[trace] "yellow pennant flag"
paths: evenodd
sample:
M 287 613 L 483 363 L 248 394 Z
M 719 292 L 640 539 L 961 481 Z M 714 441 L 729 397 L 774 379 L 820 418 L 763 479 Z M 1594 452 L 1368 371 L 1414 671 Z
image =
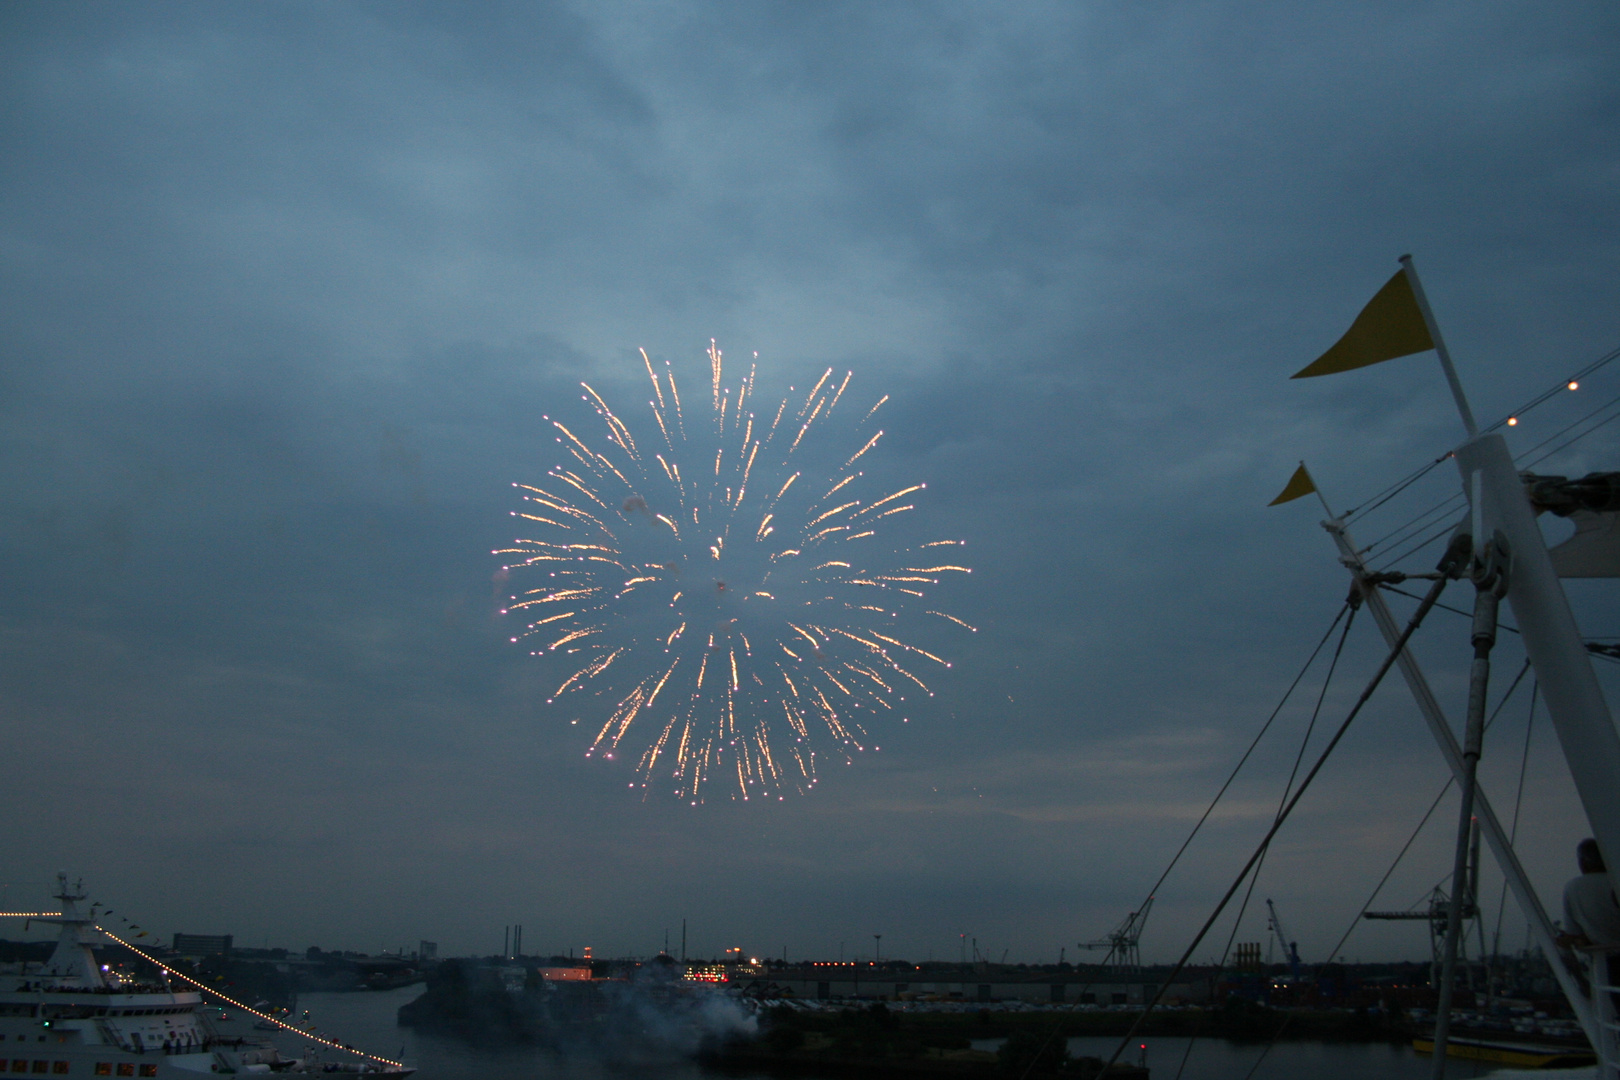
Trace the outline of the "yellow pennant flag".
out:
M 1314 483 L 1303 463 L 1301 463 L 1294 473 L 1281 493 L 1267 505 L 1273 506 L 1288 502 L 1316 491 Z
M 1296 379 L 1337 373 L 1375 364 L 1435 347 L 1404 267 L 1388 281 L 1362 310 L 1349 329 L 1333 346 L 1312 363 L 1291 377 Z

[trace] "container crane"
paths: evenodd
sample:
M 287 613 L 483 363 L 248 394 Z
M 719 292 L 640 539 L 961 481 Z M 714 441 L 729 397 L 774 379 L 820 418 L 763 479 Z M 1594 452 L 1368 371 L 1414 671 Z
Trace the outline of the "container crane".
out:
M 1290 969 L 1292 980 L 1297 981 L 1300 975 L 1301 963 L 1297 950 L 1297 942 L 1288 940 L 1272 900 L 1267 898 L 1266 903 L 1269 913 L 1268 928 L 1282 948 Z
M 1109 949 L 1102 965 L 1125 971 L 1134 971 L 1140 968 L 1139 940 L 1153 903 L 1151 895 L 1140 910 L 1132 912 L 1112 931 L 1102 939 L 1079 943 L 1080 947 L 1088 950 L 1102 948 Z

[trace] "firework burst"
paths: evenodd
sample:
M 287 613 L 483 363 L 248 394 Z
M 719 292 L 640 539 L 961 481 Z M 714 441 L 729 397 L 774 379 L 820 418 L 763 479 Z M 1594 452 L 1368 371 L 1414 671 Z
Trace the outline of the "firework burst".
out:
M 868 495 L 860 464 L 884 435 L 873 422 L 887 394 L 856 420 L 852 453 L 837 455 L 832 469 L 812 469 L 810 448 L 835 413 L 854 418 L 844 396 L 851 378 L 826 371 L 806 396 L 755 405 L 755 369 L 734 388 L 723 385 L 722 354 L 711 344 L 709 402 L 684 403 L 668 364 L 660 372 L 642 352 L 653 395 L 648 403 L 655 426 L 638 438 L 596 391 L 584 383 L 582 398 L 605 426 L 598 439 L 549 417 L 566 458 L 539 484 L 516 484 L 525 507 L 512 513 L 532 534 L 499 551 L 514 584 L 535 585 L 511 596 L 504 613 L 526 621 L 514 638 L 557 667 L 558 682 L 546 704 L 567 707 L 596 729 L 586 756 L 639 756 L 637 788 L 669 783 L 675 795 L 696 804 L 720 789 L 741 800 L 810 789 L 830 755 L 845 761 L 866 747 L 876 719 L 905 717 L 907 695 L 931 695 L 925 675 L 948 661 L 903 637 L 911 623 L 932 618 L 972 631 L 957 617 L 929 608 L 925 593 L 948 573 L 969 573 L 952 551 L 962 541 L 938 540 L 896 548 L 883 542 L 884 527 L 913 508 L 924 483 Z

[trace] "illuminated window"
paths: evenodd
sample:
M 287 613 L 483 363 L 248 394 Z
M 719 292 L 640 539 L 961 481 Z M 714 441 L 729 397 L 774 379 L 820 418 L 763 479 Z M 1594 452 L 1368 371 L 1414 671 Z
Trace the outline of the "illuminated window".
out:
M 70 1067 L 70 1062 L 65 1061 L 56 1061 L 52 1063 L 52 1074 L 68 1074 Z
M 134 1076 L 134 1067 L 132 1063 L 118 1063 L 116 1069 L 116 1075 L 120 1077 L 127 1077 Z
M 35 1060 L 32 1064 L 32 1073 L 43 1074 L 48 1072 L 50 1063 L 43 1060 Z
M 97 1062 L 94 1066 L 94 1074 L 98 1076 L 109 1076 L 112 1072 L 112 1068 L 111 1063 L 103 1062 Z
M 149 1065 L 144 1064 L 140 1066 L 140 1075 L 143 1077 L 153 1077 L 157 1076 L 158 1068 L 155 1064 Z

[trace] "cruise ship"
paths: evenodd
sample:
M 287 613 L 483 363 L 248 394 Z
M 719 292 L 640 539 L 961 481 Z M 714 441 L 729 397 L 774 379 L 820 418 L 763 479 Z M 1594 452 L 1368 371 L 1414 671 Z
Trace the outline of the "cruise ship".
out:
M 342 1073 L 404 1078 L 415 1070 L 309 1034 L 276 1020 L 275 1024 L 308 1040 L 314 1052 L 299 1058 L 286 1058 L 265 1038 L 222 1037 L 211 1024 L 199 989 L 175 989 L 172 982 L 187 982 L 186 977 L 158 966 L 166 982 L 154 984 L 129 983 L 98 964 L 91 947 L 105 932 L 95 924 L 94 908 L 80 910 L 86 893 L 63 874 L 58 876 L 60 914 L 29 915 L 31 921 L 57 924 L 62 929 L 53 953 L 45 963 L 10 964 L 0 975 L 0 1074 L 79 1078 L 114 1077 L 148 1080 L 196 1080 L 200 1075 L 246 1073 Z M 320 1049 L 337 1050 L 342 1060 L 320 1060 Z

